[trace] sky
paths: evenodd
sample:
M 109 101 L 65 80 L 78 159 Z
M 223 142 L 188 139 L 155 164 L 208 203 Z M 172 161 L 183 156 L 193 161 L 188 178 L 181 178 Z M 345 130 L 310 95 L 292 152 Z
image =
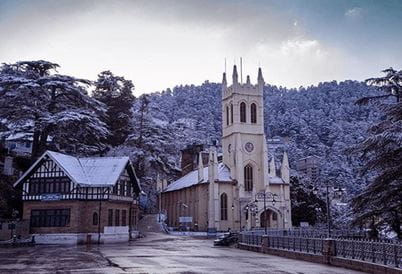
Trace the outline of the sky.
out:
M 60 64 L 59 73 L 94 80 L 101 71 L 108 70 L 133 81 L 136 95 L 164 90 L 182 84 L 200 84 L 207 80 L 211 82 L 220 82 L 225 68 L 230 75 L 234 64 L 240 65 L 239 58 L 243 59 L 243 80 L 249 73 L 252 82 L 256 82 L 257 70 L 261 65 L 266 83 L 280 86 L 291 87 L 315 85 L 322 81 L 360 80 L 381 75 L 381 70 L 391 66 L 402 70 L 402 1 L 381 0 L 348 1 L 334 0 L 220 1 L 169 1 L 150 1 L 40 0 L 0 0 L 0 63 L 11 63 L 24 60 L 46 60 Z

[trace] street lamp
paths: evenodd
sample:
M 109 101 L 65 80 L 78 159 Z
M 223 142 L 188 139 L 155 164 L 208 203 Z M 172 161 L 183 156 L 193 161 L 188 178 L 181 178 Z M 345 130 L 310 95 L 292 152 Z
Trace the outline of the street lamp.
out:
M 98 217 L 98 236 L 97 243 L 99 246 L 101 239 L 101 225 L 102 201 L 103 200 L 105 195 L 107 194 L 108 195 L 107 198 L 109 198 L 110 193 L 110 189 L 109 187 L 105 189 L 102 192 L 101 196 L 99 200 Z M 74 189 L 71 191 L 70 191 L 71 193 Z M 99 199 L 99 196 L 98 197 Z
M 329 181 L 327 180 L 325 181 L 326 189 L 326 200 L 327 218 L 327 237 L 330 238 L 331 236 L 331 213 L 330 209 L 329 190 Z M 343 191 L 343 189 L 341 188 L 334 188 L 335 192 L 336 193 L 340 195 Z M 315 195 L 318 193 L 318 189 L 316 187 L 312 190 Z
M 247 214 L 248 217 L 249 215 L 251 219 L 253 217 L 251 216 L 256 216 L 256 215 L 258 211 L 258 205 L 254 202 L 250 202 L 246 205 L 245 209 L 244 209 Z M 252 219 L 249 220 L 252 221 Z M 250 212 L 250 216 L 249 214 Z
M 272 203 L 274 207 L 276 200 L 277 196 L 278 195 L 271 192 L 262 192 L 264 191 L 256 193 L 255 198 L 255 202 L 257 203 L 259 198 L 264 200 L 264 217 L 265 225 L 264 223 L 265 231 L 265 235 L 267 235 L 267 231 L 266 218 L 267 218 L 266 213 L 267 207 L 266 209 L 267 196 L 269 200 L 268 201 L 272 202 Z

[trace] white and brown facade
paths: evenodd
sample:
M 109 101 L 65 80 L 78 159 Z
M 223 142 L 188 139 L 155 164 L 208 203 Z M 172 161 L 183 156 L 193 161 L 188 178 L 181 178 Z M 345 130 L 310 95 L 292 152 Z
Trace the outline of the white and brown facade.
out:
M 30 233 L 35 236 L 36 241 L 40 243 L 69 243 L 126 241 L 136 229 L 138 214 L 137 197 L 141 190 L 137 177 L 128 157 L 101 157 L 79 158 L 47 150 L 13 186 L 22 190 L 23 208 L 23 219 L 30 221 Z
M 189 222 L 186 226 L 200 230 L 216 231 L 235 230 L 256 227 L 287 228 L 291 227 L 291 212 L 289 188 L 289 164 L 286 152 L 284 154 L 278 171 L 273 157 L 269 165 L 268 160 L 268 153 L 264 131 L 263 94 L 264 80 L 260 68 L 256 85 L 252 85 L 248 76 L 246 83 L 239 83 L 235 65 L 233 72 L 233 84 L 228 87 L 225 73 L 223 77 L 222 90 L 222 161 L 218 161 L 218 154 L 214 146 L 208 150 L 209 155 L 208 166 L 204 168 L 203 151 L 199 153 L 198 169 L 190 172 L 181 178 L 164 187 L 161 198 L 162 207 L 167 213 L 168 226 L 180 226 L 180 217 L 191 217 L 182 219 Z M 275 202 L 272 202 L 272 196 L 268 197 L 264 208 L 264 201 L 258 193 L 270 193 L 275 194 Z M 252 213 L 251 208 L 255 209 Z

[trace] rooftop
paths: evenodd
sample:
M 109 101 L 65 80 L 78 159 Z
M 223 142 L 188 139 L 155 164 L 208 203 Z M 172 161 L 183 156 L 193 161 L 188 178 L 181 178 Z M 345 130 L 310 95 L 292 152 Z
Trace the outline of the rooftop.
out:
M 195 170 L 190 172 L 184 176 L 173 182 L 165 188 L 163 192 L 167 192 L 181 189 L 189 187 L 197 184 L 206 183 L 208 182 L 208 167 L 204 167 L 203 170 L 204 180 L 200 182 L 198 180 L 198 170 Z M 218 180 L 222 182 L 229 182 L 234 180 L 230 177 L 230 170 L 223 163 L 219 163 L 218 166 Z
M 37 165 L 43 158 L 48 157 L 58 164 L 72 181 L 80 185 L 89 186 L 111 186 L 115 184 L 126 167 L 130 162 L 129 157 L 86 157 L 80 158 L 52 151 L 46 151 L 31 167 L 15 184 L 16 185 L 26 177 Z

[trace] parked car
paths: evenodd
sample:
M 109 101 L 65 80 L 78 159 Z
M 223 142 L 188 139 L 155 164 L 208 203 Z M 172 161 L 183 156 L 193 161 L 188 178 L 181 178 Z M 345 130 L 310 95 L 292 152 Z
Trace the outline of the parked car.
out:
M 221 236 L 220 236 L 215 240 L 214 241 L 214 246 L 228 246 L 232 244 L 237 243 L 238 239 L 238 233 L 228 232 L 226 233 L 225 233 Z

